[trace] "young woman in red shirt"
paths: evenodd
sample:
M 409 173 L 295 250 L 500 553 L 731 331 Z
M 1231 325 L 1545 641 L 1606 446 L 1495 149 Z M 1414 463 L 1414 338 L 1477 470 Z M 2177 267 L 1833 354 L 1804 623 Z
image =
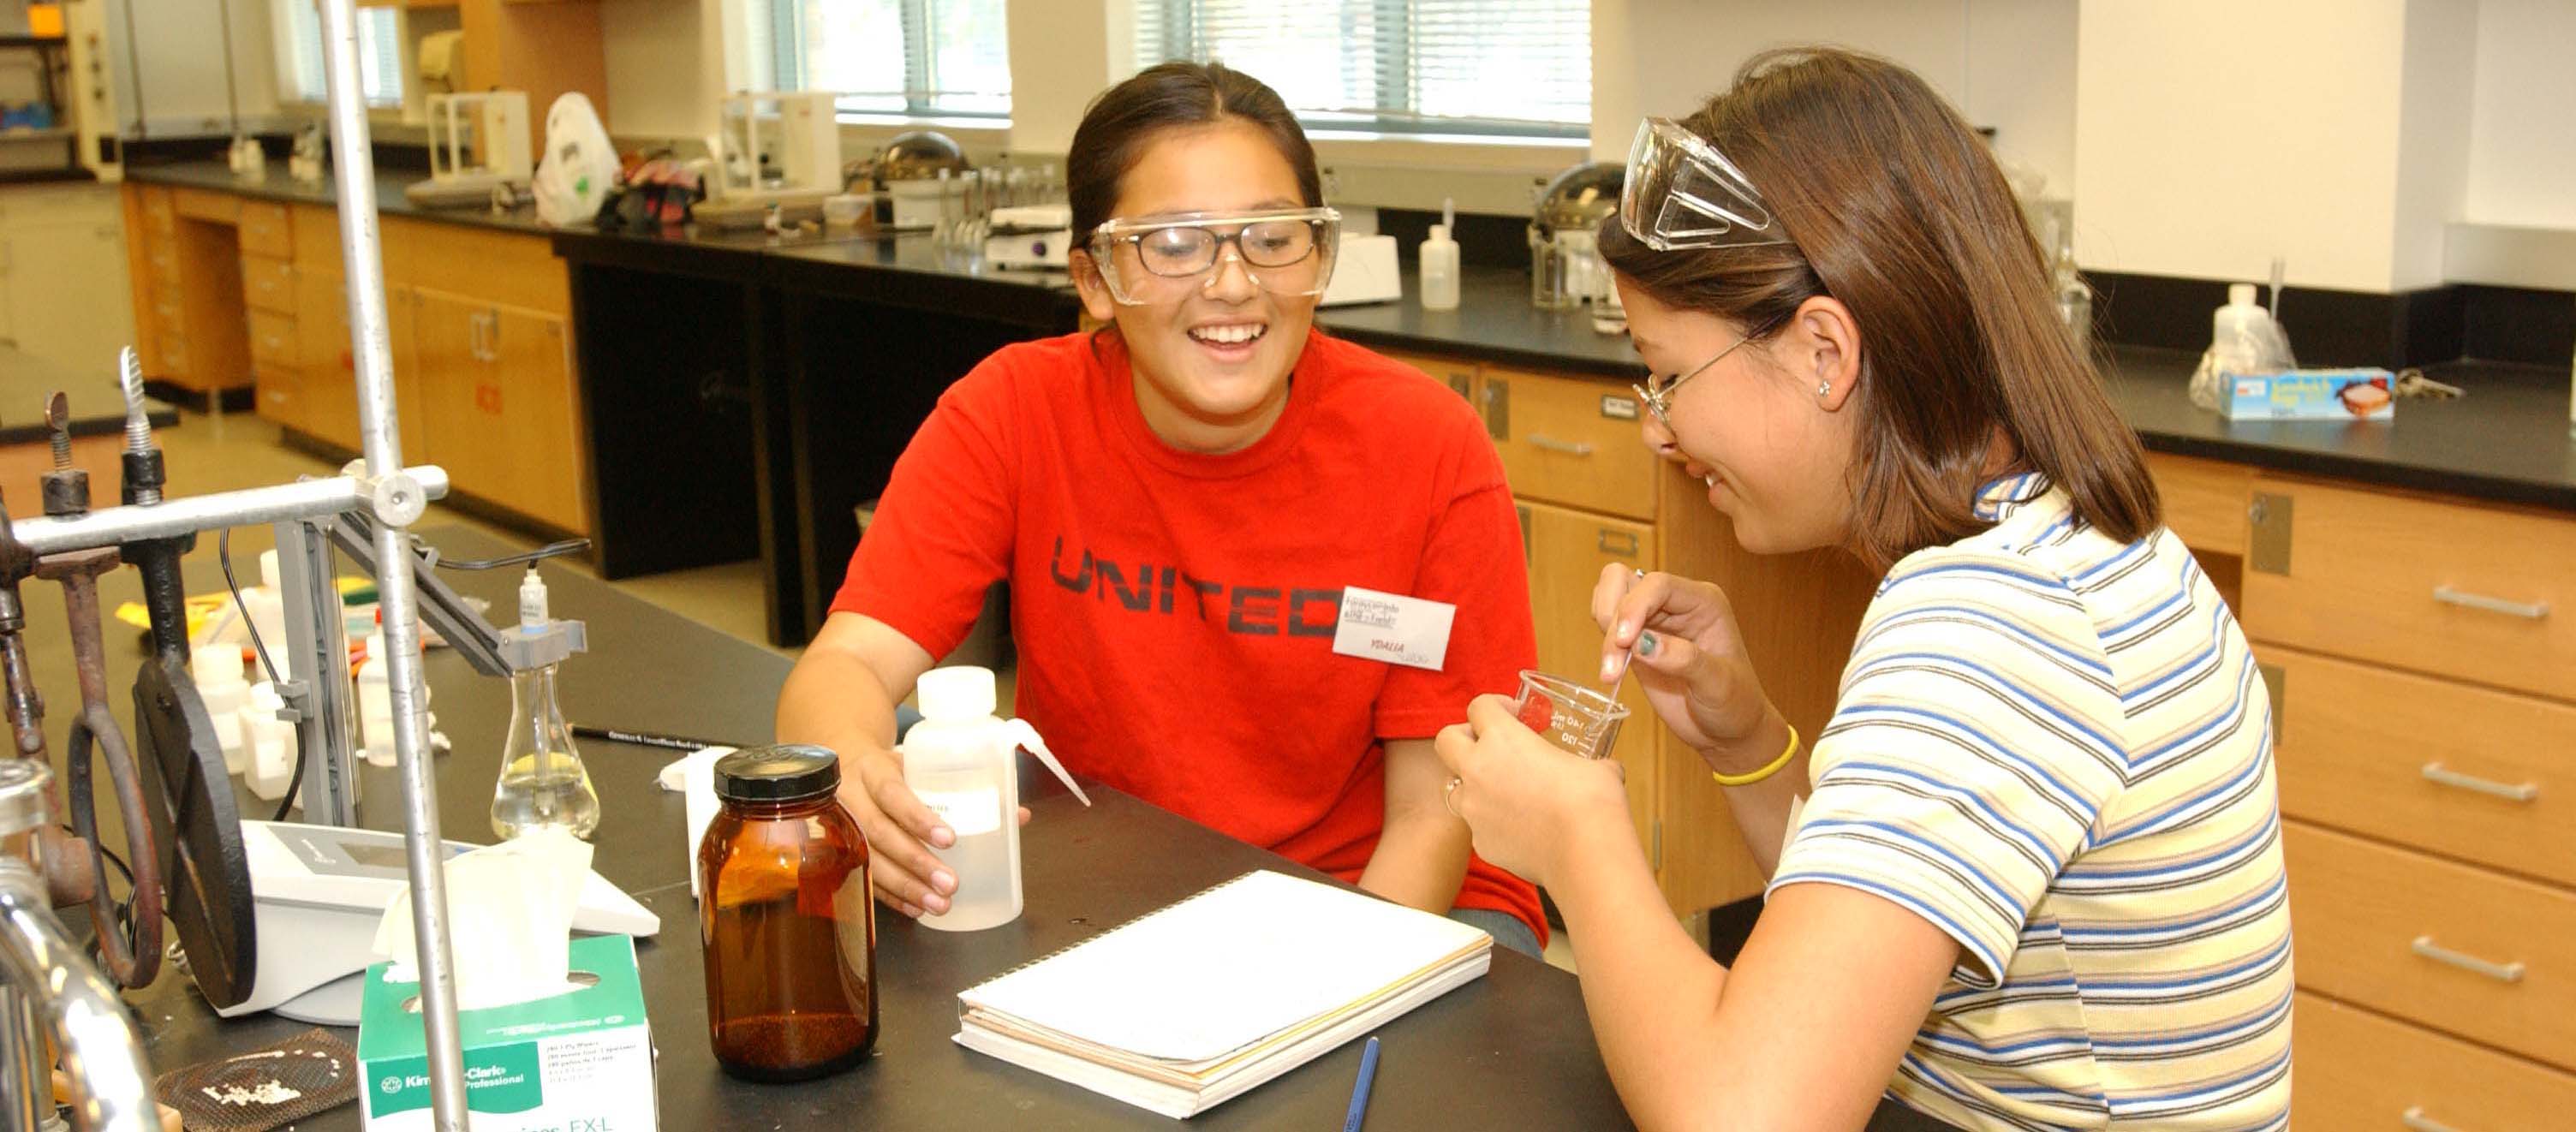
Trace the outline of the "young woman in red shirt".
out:
M 955 836 L 905 785 L 893 744 L 895 703 L 970 629 L 990 583 L 1011 582 L 1017 705 L 1071 770 L 1411 906 L 1456 915 L 1533 954 L 1545 930 L 1532 886 L 1471 856 L 1466 828 L 1447 808 L 1431 738 L 1476 694 L 1509 690 L 1535 653 L 1518 525 L 1498 457 L 1469 406 L 1426 374 L 1314 331 L 1313 312 L 1331 272 L 1340 218 L 1324 205 L 1312 148 L 1276 93 L 1222 66 L 1173 63 L 1149 69 L 1101 95 L 1077 129 L 1067 161 L 1074 229 L 1091 237 L 1069 257 L 1084 306 L 1103 330 L 1011 346 L 992 355 L 948 391 L 903 454 L 827 621 L 786 682 L 777 735 L 843 752 L 843 799 L 872 844 L 877 897 L 908 915 L 945 911 L 958 882 L 934 855 Z M 1344 593 L 1349 586 L 1454 608 L 1448 641 L 1409 664 L 1335 651 Z

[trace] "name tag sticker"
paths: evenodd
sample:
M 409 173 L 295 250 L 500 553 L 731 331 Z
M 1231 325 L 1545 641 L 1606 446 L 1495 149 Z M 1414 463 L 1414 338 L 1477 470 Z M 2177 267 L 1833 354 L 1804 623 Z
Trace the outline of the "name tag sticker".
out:
M 1339 654 L 1436 671 L 1442 670 L 1456 609 L 1455 605 L 1346 586 L 1341 600 L 1341 613 L 1333 648 Z

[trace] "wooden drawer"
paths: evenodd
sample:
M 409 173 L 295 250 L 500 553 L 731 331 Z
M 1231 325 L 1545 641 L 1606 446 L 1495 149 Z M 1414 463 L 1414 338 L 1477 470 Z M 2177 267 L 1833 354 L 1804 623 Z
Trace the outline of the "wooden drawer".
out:
M 261 418 L 286 427 L 306 430 L 309 426 L 304 374 L 290 367 L 263 366 L 256 375 L 255 414 Z
M 294 264 L 287 260 L 247 254 L 241 258 L 244 302 L 251 307 L 289 315 L 297 313 Z
M 262 372 L 275 368 L 291 368 L 297 366 L 299 341 L 295 317 L 264 310 L 249 311 L 250 351 L 255 367 Z
M 2272 686 L 2280 730 L 2279 773 L 2282 810 L 2294 817 L 2565 884 L 2576 885 L 2576 707 L 2275 647 L 2260 656 Z
M 1614 382 L 1550 376 L 1486 367 L 1482 373 L 1475 400 L 1503 462 L 1514 495 L 1651 521 L 1655 515 L 1659 460 L 1643 443 L 1638 419 L 1643 407 L 1630 388 Z
M 2291 888 L 2297 980 L 2304 987 L 2565 1068 L 2576 1067 L 2576 893 L 2289 821 L 2282 836 Z
M 2243 583 L 2243 624 L 2250 636 L 2262 641 L 2576 700 L 2576 520 L 2432 499 L 2263 477 L 2259 480 Z
M 289 224 L 295 262 L 301 267 L 339 273 L 344 269 L 343 252 L 339 244 L 337 214 L 333 208 L 314 205 L 289 206 Z
M 238 224 L 241 212 L 242 199 L 232 193 L 183 188 L 172 190 L 171 197 L 174 210 L 179 217 L 229 224 Z
M 238 223 L 238 239 L 241 250 L 246 253 L 285 259 L 292 255 L 294 248 L 287 207 L 282 204 L 260 201 L 246 201 L 241 204 Z
M 2148 464 L 2162 501 L 2166 525 L 2195 552 L 2237 555 L 2245 553 L 2248 525 L 2247 514 L 2255 477 L 2249 466 L 2150 452 Z
M 543 314 L 570 315 L 568 274 L 564 262 L 554 256 L 547 236 L 480 230 L 451 224 L 388 218 L 383 222 L 385 275 L 388 281 L 464 296 L 495 306 L 515 306 Z
M 2292 1084 L 2292 1132 L 2404 1131 L 2410 1127 L 2468 1132 L 2501 1132 L 2565 1127 L 2576 1108 L 2576 1077 L 2304 992 L 2296 996 L 2293 1025 L 2297 1052 Z
M 177 250 L 170 240 L 157 240 L 148 246 L 145 256 L 149 287 L 156 297 L 175 298 L 179 292 L 181 278 Z
M 1419 369 L 1447 385 L 1462 398 L 1473 400 L 1478 367 L 1475 363 L 1456 359 L 1387 351 L 1380 351 L 1388 357 Z
M 176 231 L 176 214 L 173 198 L 169 189 L 146 187 L 137 190 L 147 231 L 157 235 L 166 236 Z

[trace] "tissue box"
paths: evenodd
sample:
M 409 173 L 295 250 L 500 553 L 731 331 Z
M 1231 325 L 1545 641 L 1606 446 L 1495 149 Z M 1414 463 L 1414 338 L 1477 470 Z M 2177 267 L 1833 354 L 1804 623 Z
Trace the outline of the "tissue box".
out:
M 2229 419 L 2278 419 L 2393 420 L 2394 374 L 2381 368 L 2294 370 L 2263 374 L 2221 374 L 2226 394 L 2220 407 Z
M 459 1013 L 469 1108 L 475 1132 L 553 1132 L 569 1128 L 613 1129 L 617 1132 L 654 1132 L 658 1116 L 651 1040 L 631 938 L 620 934 L 573 939 L 569 945 L 570 970 L 598 977 L 595 985 L 535 1001 Z M 405 1005 L 420 993 L 418 984 L 387 982 L 388 963 L 377 963 L 366 971 L 358 1047 L 365 1127 L 369 1132 L 407 1132 L 432 1128 L 432 1104 L 421 1015 Z

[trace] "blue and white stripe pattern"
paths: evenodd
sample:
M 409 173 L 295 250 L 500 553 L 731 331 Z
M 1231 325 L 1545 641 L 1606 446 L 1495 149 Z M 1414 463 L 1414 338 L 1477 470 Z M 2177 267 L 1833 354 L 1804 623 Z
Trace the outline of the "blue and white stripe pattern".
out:
M 2292 989 L 2290 930 L 2267 699 L 2242 631 L 2189 552 L 2169 530 L 2126 546 L 2090 529 L 2043 479 L 2025 474 L 1988 484 L 1978 505 L 1991 530 L 1898 562 L 1872 602 L 1844 676 L 1836 713 L 1812 751 L 1814 790 L 1771 885 L 1831 883 L 1873 893 L 1921 915 L 1958 940 L 1963 957 L 1899 1068 L 1892 1095 L 1966 1129 L 2242 1132 L 2287 1127 Z

